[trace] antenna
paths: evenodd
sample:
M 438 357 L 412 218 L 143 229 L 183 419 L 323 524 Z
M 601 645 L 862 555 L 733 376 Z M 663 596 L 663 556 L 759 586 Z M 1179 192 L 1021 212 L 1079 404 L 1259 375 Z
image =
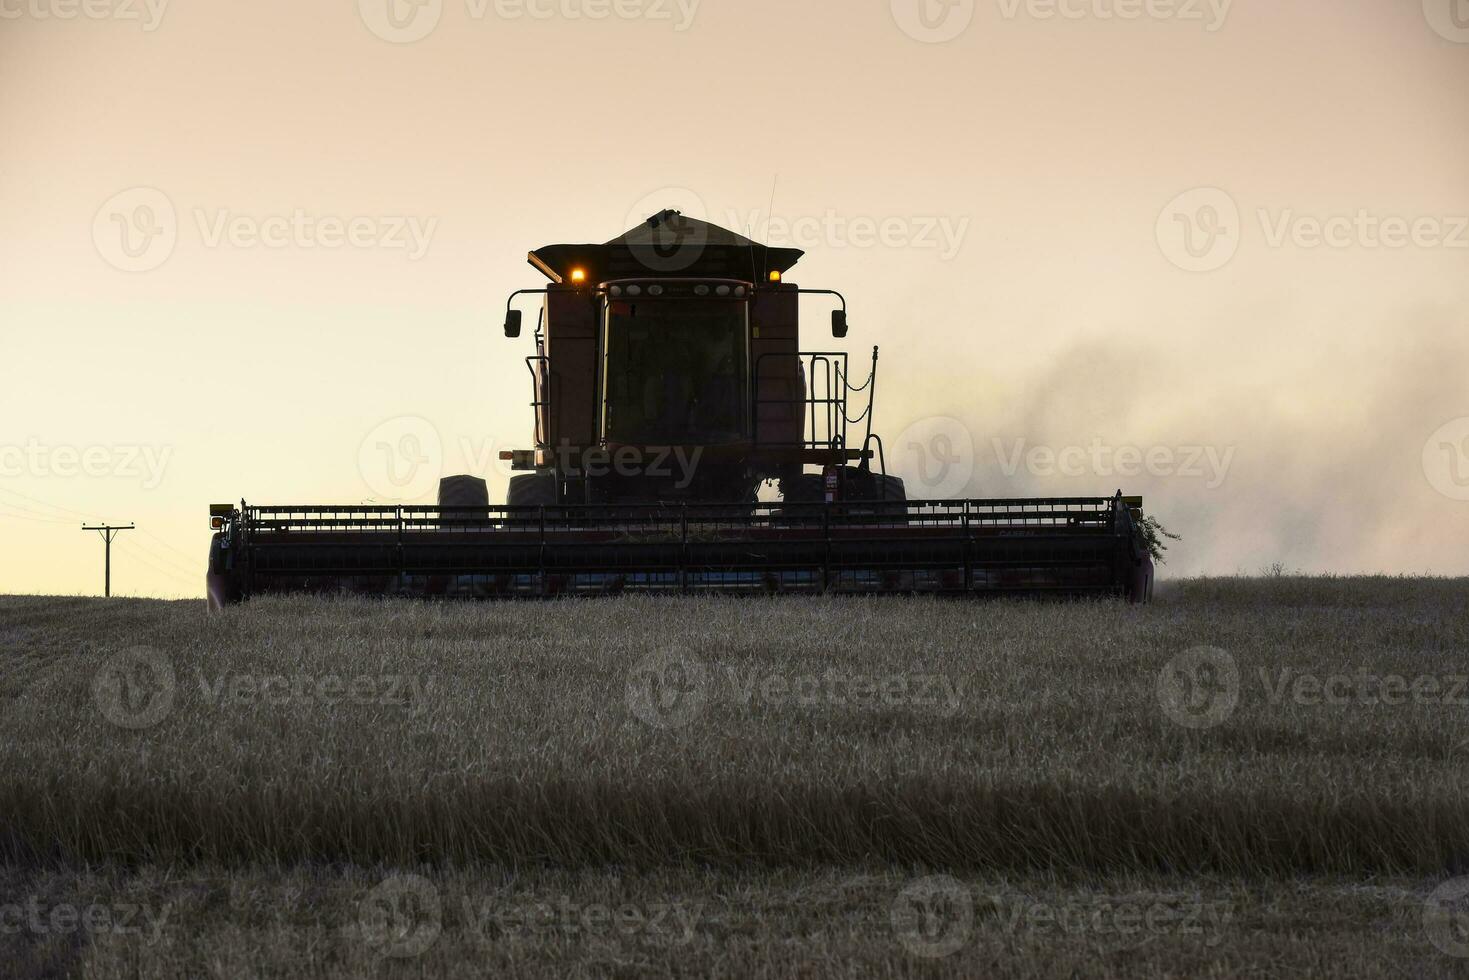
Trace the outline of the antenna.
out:
M 105 542 L 104 589 L 104 597 L 110 597 L 110 553 L 112 540 L 118 532 L 135 529 L 135 524 L 131 523 L 125 526 L 112 526 L 107 524 L 99 525 L 83 525 L 82 530 L 87 531 L 99 531 Z
M 766 216 L 766 229 L 764 237 L 765 259 L 757 284 L 762 283 L 767 279 L 769 268 L 769 227 L 773 214 L 773 205 L 776 193 L 776 187 L 778 183 L 778 172 L 773 177 L 770 201 Z
M 753 284 L 757 287 L 765 280 L 768 269 L 768 258 L 769 246 L 768 242 L 770 215 L 769 209 L 766 215 L 766 230 L 762 246 L 765 250 L 765 263 L 759 275 L 756 275 L 755 258 L 755 244 L 753 224 L 747 226 L 747 240 L 750 244 L 751 276 Z M 770 205 L 772 210 L 775 194 L 775 185 L 778 180 L 778 173 L 773 178 Z

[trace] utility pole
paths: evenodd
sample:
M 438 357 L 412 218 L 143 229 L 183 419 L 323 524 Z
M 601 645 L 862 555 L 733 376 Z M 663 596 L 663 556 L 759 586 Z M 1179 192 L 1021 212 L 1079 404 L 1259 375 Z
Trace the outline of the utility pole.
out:
M 105 543 L 104 597 L 110 597 L 110 553 L 112 540 L 118 532 L 135 529 L 135 524 L 131 523 L 126 526 L 96 525 L 83 525 L 83 531 L 99 531 Z

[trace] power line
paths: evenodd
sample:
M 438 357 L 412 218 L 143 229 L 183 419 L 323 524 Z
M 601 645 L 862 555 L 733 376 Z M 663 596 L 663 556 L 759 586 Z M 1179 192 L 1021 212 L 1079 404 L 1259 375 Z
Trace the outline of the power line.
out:
M 29 505 L 0 499 L 0 507 L 4 507 L 40 518 L 75 524 L 75 518 L 66 517 L 57 512 L 41 510 Z
M 141 528 L 144 534 L 159 544 L 178 555 L 187 562 L 189 567 L 194 567 L 198 561 L 198 555 L 191 555 L 172 545 L 157 535 L 145 528 Z
M 191 591 L 197 591 L 199 584 L 198 576 L 187 576 L 168 567 L 156 564 L 149 559 L 152 553 L 140 550 L 136 545 L 125 545 L 120 542 L 119 547 L 124 549 L 124 553 L 134 560 L 138 561 L 155 572 L 164 576 L 181 585 L 187 585 Z
M 190 555 L 169 543 L 148 529 L 131 524 L 126 528 L 114 528 L 114 530 L 139 529 L 152 540 L 174 554 L 171 555 L 139 543 L 127 547 L 127 553 L 153 570 L 171 578 L 176 582 L 187 583 L 192 587 L 197 585 L 198 556 Z M 79 516 L 105 526 L 106 522 L 94 514 L 55 504 L 6 487 L 0 487 L 0 493 L 6 493 L 49 509 L 50 512 L 10 501 L 0 500 L 0 519 L 13 518 L 37 523 L 74 526 L 76 521 L 60 516 L 58 512 Z M 103 531 L 103 527 L 86 529 Z M 17 512 L 12 514 L 4 508 Z
M 92 513 L 79 511 L 59 505 L 53 504 L 28 495 L 7 487 L 0 486 L 0 492 L 12 495 L 42 506 L 73 515 L 100 522 L 101 518 Z
M 175 557 L 151 545 L 145 544 L 140 541 L 135 543 L 130 547 L 138 550 L 164 564 L 186 574 L 192 575 L 199 568 L 199 556 L 187 557 Z M 182 556 L 182 552 L 168 544 L 146 528 L 137 528 L 158 544 Z
M 10 518 L 38 523 L 54 524 L 74 527 L 75 521 L 45 516 L 33 516 L 39 512 L 19 513 L 11 513 L 0 510 L 0 518 Z
M 137 541 L 127 546 L 127 553 L 139 557 L 148 559 L 149 565 L 159 571 L 175 576 L 182 580 L 194 581 L 202 565 L 189 568 L 181 562 L 170 563 L 169 557 L 164 553 L 149 549 Z
M 116 534 L 122 531 L 135 529 L 135 525 L 130 523 L 126 526 L 96 525 L 83 525 L 82 530 L 87 531 L 99 531 L 105 543 L 104 597 L 110 597 L 110 561 L 112 541 Z
M 144 548 L 142 552 L 174 566 L 180 571 L 193 572 L 197 564 L 198 556 L 191 555 L 172 545 L 146 528 L 137 528 L 150 538 L 179 557 L 177 558 Z M 0 508 L 10 508 L 21 513 L 10 513 L 0 509 L 0 517 L 12 517 L 43 523 L 52 523 L 72 526 L 75 522 L 56 513 L 50 513 L 27 505 L 0 500 Z M 0 492 L 7 493 L 55 511 L 71 514 L 102 523 L 106 523 L 95 514 L 79 511 L 39 499 L 5 487 L 0 487 Z

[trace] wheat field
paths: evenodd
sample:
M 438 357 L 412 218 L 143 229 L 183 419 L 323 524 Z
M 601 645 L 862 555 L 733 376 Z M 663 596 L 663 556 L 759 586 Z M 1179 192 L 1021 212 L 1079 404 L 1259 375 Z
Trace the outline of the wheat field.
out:
M 199 603 L 0 597 L 0 881 L 0 956 L 26 976 L 574 975 L 887 976 L 1469 975 L 1462 908 L 1469 872 L 1469 582 L 1423 578 L 1272 578 L 1175 581 L 1150 605 L 923 600 L 646 598 L 494 604 L 298 599 L 259 601 L 210 618 Z

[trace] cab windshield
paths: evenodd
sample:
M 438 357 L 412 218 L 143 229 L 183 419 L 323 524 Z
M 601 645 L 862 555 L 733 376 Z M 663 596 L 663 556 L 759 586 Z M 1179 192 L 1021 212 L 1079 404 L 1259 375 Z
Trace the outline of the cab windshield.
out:
M 707 445 L 739 441 L 746 431 L 746 304 L 741 301 L 666 299 L 610 300 L 607 311 L 605 354 L 605 436 L 612 442 L 637 445 Z

